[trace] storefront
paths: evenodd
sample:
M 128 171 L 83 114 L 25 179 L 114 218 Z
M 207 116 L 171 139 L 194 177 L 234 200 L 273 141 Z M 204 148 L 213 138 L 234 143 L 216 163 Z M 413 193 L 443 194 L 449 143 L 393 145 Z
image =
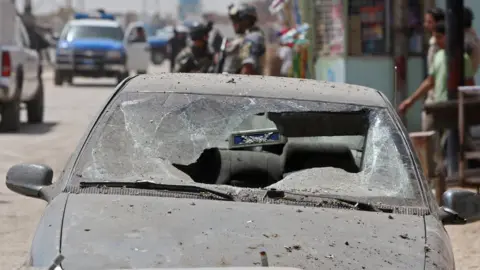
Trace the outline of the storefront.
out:
M 312 27 L 309 35 L 312 45 L 311 62 L 315 79 L 356 84 L 374 88 L 383 92 L 393 103 L 414 92 L 425 76 L 424 53 L 427 47 L 428 37 L 423 34 L 423 12 L 434 5 L 432 0 L 359 0 L 303 0 L 302 5 L 302 15 Z M 420 130 L 420 118 L 421 104 L 417 104 L 407 115 L 407 127 L 411 130 Z

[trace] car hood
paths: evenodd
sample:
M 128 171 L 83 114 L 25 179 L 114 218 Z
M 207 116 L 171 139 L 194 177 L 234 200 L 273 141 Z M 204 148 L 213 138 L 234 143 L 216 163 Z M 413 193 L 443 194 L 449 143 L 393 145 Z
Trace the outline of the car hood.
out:
M 398 215 L 326 208 L 314 208 L 286 205 L 230 202 L 207 200 L 96 194 L 71 194 L 66 205 L 62 231 L 61 252 L 65 257 L 64 268 L 69 270 L 80 269 L 182 268 L 197 267 L 247 267 L 260 266 L 260 251 L 266 251 L 271 266 L 305 269 L 360 269 L 364 266 L 369 269 L 423 269 L 425 256 L 425 234 L 423 217 L 411 215 Z
M 74 49 L 97 50 L 121 50 L 123 47 L 123 43 L 120 41 L 113 40 L 109 39 L 95 38 L 91 38 L 87 39 L 77 39 L 70 42 L 64 41 L 61 45 L 61 47 L 66 47 Z

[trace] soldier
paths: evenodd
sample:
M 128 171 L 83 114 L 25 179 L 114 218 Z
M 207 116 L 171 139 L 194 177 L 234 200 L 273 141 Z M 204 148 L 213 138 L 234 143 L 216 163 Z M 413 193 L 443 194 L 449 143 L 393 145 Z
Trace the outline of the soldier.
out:
M 182 51 L 187 45 L 187 39 L 186 35 L 181 28 L 175 26 L 174 31 L 174 35 L 168 42 L 168 47 L 170 63 L 170 72 L 174 71 L 175 64 L 175 60 L 180 51 Z
M 232 74 L 240 74 L 259 75 L 263 74 L 263 66 L 265 50 L 265 40 L 264 33 L 256 26 L 257 18 L 257 13 L 255 7 L 248 4 L 232 5 L 231 4 L 228 9 L 229 17 L 233 24 L 237 36 L 233 41 L 228 43 L 226 50 L 227 54 L 227 59 L 223 71 Z
M 189 73 L 207 73 L 211 69 L 213 62 L 213 56 L 209 49 L 208 45 L 209 33 L 212 28 L 210 24 L 208 25 L 197 23 L 190 28 L 190 32 L 189 34 L 192 41 L 192 45 L 184 49 L 180 52 L 176 58 L 175 63 L 174 72 Z

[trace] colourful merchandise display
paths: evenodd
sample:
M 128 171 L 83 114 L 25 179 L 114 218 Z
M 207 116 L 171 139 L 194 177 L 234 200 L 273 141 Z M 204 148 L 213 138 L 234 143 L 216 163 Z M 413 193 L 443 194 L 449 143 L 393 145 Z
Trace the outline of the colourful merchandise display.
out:
M 310 77 L 308 65 L 309 47 L 310 44 L 308 39 L 303 38 L 305 37 L 301 37 L 297 39 L 296 39 L 294 47 L 294 55 L 293 68 L 292 66 L 293 72 L 293 77 L 298 78 L 308 78 Z
M 290 74 L 291 77 L 302 78 L 310 78 L 308 61 L 309 57 L 309 50 L 310 42 L 306 37 L 307 33 L 310 28 L 309 24 L 305 23 L 302 23 L 301 12 L 300 12 L 298 0 L 276 0 L 271 3 L 270 10 L 273 14 L 277 14 L 281 13 L 287 24 L 287 28 L 281 31 L 280 44 L 285 45 L 293 46 L 293 61 Z

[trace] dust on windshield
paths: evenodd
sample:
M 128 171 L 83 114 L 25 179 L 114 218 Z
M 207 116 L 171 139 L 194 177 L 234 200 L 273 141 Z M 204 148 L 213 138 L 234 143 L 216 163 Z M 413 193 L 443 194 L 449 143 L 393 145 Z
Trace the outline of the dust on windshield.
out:
M 411 161 L 404 142 L 387 111 L 381 108 L 370 108 L 345 104 L 261 98 L 165 93 L 129 93 L 120 95 L 103 116 L 95 128 L 82 153 L 77 168 L 77 173 L 83 177 L 82 181 L 125 181 L 150 180 L 167 184 L 193 184 L 197 183 L 250 188 L 274 188 L 295 192 L 365 197 L 386 197 L 413 200 L 423 205 Z

